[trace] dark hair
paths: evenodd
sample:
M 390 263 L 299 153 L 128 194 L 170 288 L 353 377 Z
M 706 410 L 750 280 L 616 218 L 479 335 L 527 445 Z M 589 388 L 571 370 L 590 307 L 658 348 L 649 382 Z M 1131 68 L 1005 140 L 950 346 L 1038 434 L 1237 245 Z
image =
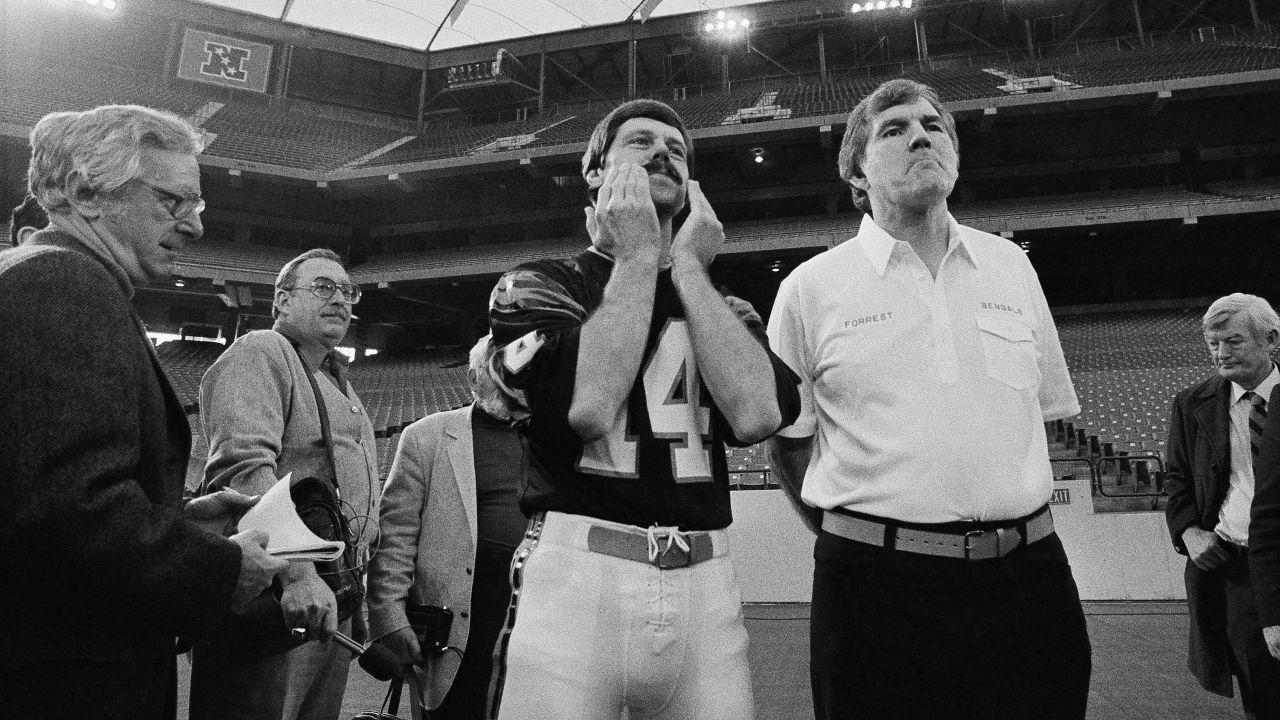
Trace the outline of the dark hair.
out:
M 638 99 L 624 103 L 613 110 L 598 123 L 589 140 L 581 162 L 581 171 L 584 178 L 592 171 L 602 168 L 604 158 L 617 134 L 618 130 L 626 121 L 636 118 L 647 118 L 661 122 L 676 128 L 680 131 L 686 147 L 686 160 L 691 172 L 693 161 L 693 142 L 682 119 L 670 106 L 660 101 L 649 99 Z M 593 190 L 590 196 L 596 196 Z
M 12 210 L 10 232 L 12 245 L 17 246 L 19 230 L 24 227 L 30 227 L 41 230 L 49 224 L 49 216 L 33 195 L 28 194 L 21 203 Z
M 275 282 L 275 289 L 292 290 L 297 281 L 298 267 L 308 259 L 326 259 L 336 262 L 345 269 L 345 264 L 340 255 L 333 251 L 325 248 L 316 248 L 307 251 L 290 260 L 284 265 L 279 273 Z M 279 313 L 273 298 L 272 311 L 272 318 L 278 318 Z
M 863 177 L 861 164 L 864 159 L 873 117 L 886 109 L 912 103 L 920 99 L 928 101 L 938 113 L 957 153 L 959 146 L 954 117 L 943 105 L 937 93 L 933 88 L 909 79 L 901 78 L 884 82 L 856 105 L 848 117 L 838 159 L 838 167 L 841 178 L 851 185 L 854 205 L 864 212 L 870 212 L 870 201 L 864 191 L 852 185 L 851 179 Z

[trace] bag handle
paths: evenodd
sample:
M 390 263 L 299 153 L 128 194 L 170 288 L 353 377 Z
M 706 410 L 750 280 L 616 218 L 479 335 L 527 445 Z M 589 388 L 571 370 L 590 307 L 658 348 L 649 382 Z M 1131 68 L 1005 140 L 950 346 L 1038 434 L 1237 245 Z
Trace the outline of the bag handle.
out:
M 298 344 L 291 343 L 297 353 L 313 391 L 318 409 L 322 436 L 331 471 L 330 476 L 337 498 L 341 503 L 342 495 L 338 482 L 336 464 L 333 449 L 327 406 L 322 396 L 322 392 L 314 375 L 314 371 L 310 370 Z

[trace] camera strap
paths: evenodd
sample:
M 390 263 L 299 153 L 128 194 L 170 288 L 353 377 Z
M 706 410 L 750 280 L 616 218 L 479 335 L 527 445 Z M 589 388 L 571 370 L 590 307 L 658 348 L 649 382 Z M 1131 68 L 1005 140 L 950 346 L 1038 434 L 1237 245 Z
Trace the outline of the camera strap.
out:
M 313 391 L 318 410 L 322 436 L 330 468 L 330 480 L 333 484 L 338 501 L 343 500 L 337 477 L 337 469 L 334 454 L 327 406 L 325 402 L 320 388 L 312 370 L 308 366 L 306 359 L 297 343 L 291 343 L 297 353 Z

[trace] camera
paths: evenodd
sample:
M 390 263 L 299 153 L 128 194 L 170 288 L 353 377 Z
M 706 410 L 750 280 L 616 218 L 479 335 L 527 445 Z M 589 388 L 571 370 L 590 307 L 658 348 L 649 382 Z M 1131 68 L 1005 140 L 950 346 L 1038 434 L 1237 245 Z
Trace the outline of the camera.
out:
M 454 613 L 450 608 L 430 605 L 410 604 L 405 608 L 411 626 L 418 637 L 421 650 L 424 656 L 431 654 L 441 654 L 448 648 Z

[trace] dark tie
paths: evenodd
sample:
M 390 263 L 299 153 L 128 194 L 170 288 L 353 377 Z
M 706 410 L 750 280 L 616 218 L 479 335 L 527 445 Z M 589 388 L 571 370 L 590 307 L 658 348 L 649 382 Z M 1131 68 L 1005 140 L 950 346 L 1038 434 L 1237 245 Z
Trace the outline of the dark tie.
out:
M 1255 392 L 1247 391 L 1242 395 L 1242 399 L 1247 400 L 1251 405 L 1250 413 L 1248 422 L 1251 451 L 1255 461 L 1259 453 L 1263 428 L 1267 413 L 1266 408 L 1267 401 Z

